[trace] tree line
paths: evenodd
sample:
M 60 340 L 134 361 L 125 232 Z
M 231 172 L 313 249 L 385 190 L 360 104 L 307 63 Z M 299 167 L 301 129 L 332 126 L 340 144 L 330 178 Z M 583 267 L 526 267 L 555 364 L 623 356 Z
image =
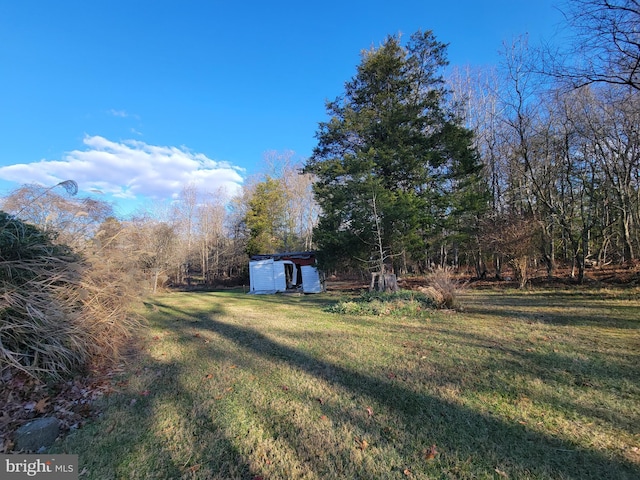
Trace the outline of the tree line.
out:
M 250 254 L 281 251 L 305 251 L 313 248 L 312 233 L 318 213 L 311 189 L 312 177 L 300 174 L 301 162 L 295 159 L 293 152 L 267 152 L 264 159 L 265 172 L 247 180 L 240 193 L 232 197 L 222 190 L 211 192 L 198 190 L 194 185 L 186 185 L 173 202 L 138 211 L 125 219 L 117 218 L 111 204 L 93 198 L 67 195 L 64 189 L 25 184 L 3 198 L 0 208 L 54 237 L 56 242 L 88 256 L 108 270 L 109 266 L 126 264 L 129 277 L 136 278 L 139 290 L 155 292 L 163 286 L 200 285 L 218 286 L 242 284 L 248 280 L 248 259 Z
M 345 86 L 345 94 L 327 105 L 329 120 L 319 125 L 318 144 L 304 170 L 316 176 L 315 192 L 322 209 L 315 237 L 328 265 L 347 264 L 383 271 L 422 272 L 435 265 L 470 266 L 479 278 L 490 274 L 501 277 L 507 263 L 522 286 L 527 282 L 531 266 L 545 265 L 548 276 L 553 276 L 559 265 L 570 265 L 570 276 L 582 283 L 586 268 L 613 262 L 634 265 L 640 246 L 640 30 L 640 4 L 635 0 L 573 0 L 564 5 L 568 21 L 562 49 L 528 45 L 526 36 L 504 45 L 500 67 L 449 70 L 445 75 L 446 47 L 430 32 L 417 32 L 404 44 L 400 36 L 389 36 L 380 47 L 364 52 L 355 76 Z
M 504 275 L 507 264 L 523 286 L 527 281 L 532 267 L 543 266 L 552 277 L 560 264 L 571 266 L 571 275 L 582 282 L 587 267 L 636 261 L 640 251 L 640 38 L 640 3 L 636 0 L 571 0 L 566 3 L 567 29 L 562 49 L 529 45 L 525 36 L 505 45 L 500 66 L 470 69 L 448 67 L 446 47 L 431 31 L 418 31 L 405 40 L 399 35 L 387 37 L 380 46 L 364 51 L 354 76 L 346 82 L 343 95 L 326 103 L 327 119 L 318 124 L 316 147 L 309 159 L 297 160 L 293 152 L 268 152 L 263 173 L 247 180 L 239 193 L 231 198 L 224 192 L 203 192 L 187 184 L 177 200 L 163 210 L 140 212 L 125 220 L 116 218 L 108 204 L 90 198 L 68 198 L 57 191 L 31 185 L 22 187 L 5 198 L 1 208 L 47 231 L 55 231 L 59 242 L 89 247 L 109 262 L 126 260 L 152 292 L 162 285 L 206 284 L 217 285 L 246 281 L 248 259 L 251 254 L 315 250 L 326 271 L 423 273 L 438 265 L 467 266 L 479 277 Z

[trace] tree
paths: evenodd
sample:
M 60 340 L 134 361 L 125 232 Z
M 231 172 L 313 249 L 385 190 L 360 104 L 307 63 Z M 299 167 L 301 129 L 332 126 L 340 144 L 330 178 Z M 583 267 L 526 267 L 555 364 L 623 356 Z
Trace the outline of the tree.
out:
M 389 36 L 380 47 L 364 52 L 356 74 L 345 86 L 345 96 L 327 103 L 328 121 L 320 123 L 317 135 L 318 143 L 303 171 L 315 175 L 314 193 L 322 211 L 314 236 L 321 250 L 320 257 L 326 266 L 346 261 L 352 264 L 375 257 L 380 248 L 398 264 L 401 258 L 423 269 L 429 262 L 431 244 L 440 236 L 439 245 L 449 241 L 453 233 L 449 215 L 459 213 L 459 206 L 475 204 L 466 196 L 483 195 L 483 188 L 477 188 L 481 166 L 472 143 L 472 132 L 462 127 L 447 102 L 448 95 L 440 72 L 447 63 L 444 44 L 438 42 L 432 33 L 418 31 L 404 47 L 399 36 Z
M 211 284 L 220 274 L 222 269 L 221 265 L 226 242 L 226 235 L 225 226 L 226 212 L 225 203 L 226 197 L 223 191 L 216 192 L 218 193 L 208 195 L 198 206 L 198 219 L 202 273 L 206 284 Z
M 150 274 L 152 292 L 156 294 L 161 277 L 168 274 L 173 267 L 174 271 L 177 269 L 175 252 L 178 244 L 177 237 L 174 227 L 164 222 L 151 222 L 138 220 L 137 237 L 137 244 L 144 249 L 139 258 L 139 262 L 142 269 Z M 178 272 L 175 272 L 175 276 L 178 276 Z
M 246 251 L 249 256 L 261 253 L 275 253 L 287 249 L 286 227 L 285 216 L 286 199 L 282 184 L 279 180 L 266 176 L 265 180 L 257 184 L 252 196 L 249 201 L 245 219 L 246 225 L 249 231 L 249 237 Z
M 75 195 L 78 190 L 77 183 L 68 180 L 51 187 L 45 187 L 33 184 L 24 185 L 13 191 L 3 200 L 2 205 L 4 210 L 31 224 L 35 225 L 46 232 L 55 232 L 56 240 L 60 243 L 64 243 L 74 248 L 79 247 L 95 234 L 97 227 L 107 218 L 113 215 L 113 210 L 110 204 L 89 197 L 73 198 L 59 194 L 56 187 L 62 186 L 68 194 Z
M 494 218 L 486 219 L 483 235 L 483 242 L 495 251 L 500 253 L 512 268 L 517 282 L 520 288 L 525 287 L 529 279 L 528 267 L 532 257 L 536 256 L 536 238 L 539 234 L 540 228 L 540 223 L 529 216 L 524 216 L 507 214 Z
M 594 213 L 601 212 L 607 207 L 613 210 L 608 216 L 610 220 L 606 222 L 615 227 L 619 241 L 619 253 L 622 261 L 633 261 L 637 256 L 637 233 L 640 222 L 639 208 L 640 204 L 639 190 L 640 184 L 640 140 L 637 135 L 640 128 L 640 96 L 637 92 L 608 88 L 593 88 L 585 87 L 575 92 L 574 111 L 571 120 L 580 147 L 579 158 L 595 179 L 590 195 L 589 213 L 595 223 L 597 219 Z M 584 256 L 588 255 L 588 249 L 584 248 Z
M 489 191 L 489 207 L 485 215 L 492 219 L 498 218 L 507 208 L 507 194 L 509 190 L 508 178 L 509 164 L 507 151 L 512 148 L 506 140 L 508 127 L 503 116 L 505 109 L 499 94 L 504 90 L 504 82 L 495 67 L 474 69 L 468 68 L 462 69 L 454 68 L 449 79 L 452 89 L 452 95 L 458 114 L 468 128 L 474 132 L 474 145 L 480 155 L 484 167 L 482 172 Z M 478 277 L 484 277 L 487 273 L 488 252 L 480 237 L 476 235 L 471 237 L 475 240 L 475 248 L 469 251 Z M 503 256 L 497 251 L 491 260 L 498 278 L 501 274 Z
M 313 230 L 318 218 L 318 206 L 313 197 L 313 175 L 301 173 L 303 166 L 301 162 L 294 160 L 294 152 L 290 151 L 281 152 L 271 151 L 265 153 L 264 160 L 268 167 L 267 175 L 281 182 L 286 202 L 284 214 L 286 249 L 291 250 L 311 250 L 313 246 Z
M 196 220 L 196 212 L 198 204 L 198 195 L 199 193 L 195 184 L 191 183 L 184 186 L 177 200 L 173 205 L 173 213 L 172 217 L 175 229 L 179 232 L 182 240 L 180 244 L 180 252 L 176 252 L 182 257 L 182 264 L 180 268 L 180 276 L 184 275 L 188 285 L 191 285 L 191 272 L 193 264 L 197 263 L 200 257 L 197 252 L 194 243 L 194 232 Z M 182 277 L 179 282 L 182 283 Z
M 552 61 L 549 70 L 554 76 L 565 79 L 569 79 L 573 86 L 582 86 L 595 83 L 604 83 L 628 86 L 636 90 L 640 90 L 640 14 L 640 0 L 569 0 L 566 16 L 573 34 L 569 41 L 571 48 L 566 52 L 550 55 Z

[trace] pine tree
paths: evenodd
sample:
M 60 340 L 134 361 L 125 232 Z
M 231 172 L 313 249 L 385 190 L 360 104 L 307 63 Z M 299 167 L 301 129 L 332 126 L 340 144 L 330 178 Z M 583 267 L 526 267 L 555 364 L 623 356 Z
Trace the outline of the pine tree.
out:
M 382 243 L 387 258 L 409 258 L 419 265 L 425 265 L 429 245 L 435 236 L 452 227 L 450 215 L 466 213 L 466 208 L 482 208 L 483 187 L 479 186 L 481 165 L 472 144 L 472 133 L 462 126 L 447 103 L 448 95 L 440 72 L 447 64 L 445 53 L 446 46 L 436 40 L 432 33 L 418 31 L 404 47 L 399 36 L 389 36 L 379 48 L 364 52 L 356 74 L 345 86 L 345 95 L 326 105 L 330 120 L 320 123 L 317 134 L 318 144 L 303 171 L 316 174 L 315 196 L 323 211 L 314 237 L 322 252 L 321 257 L 326 265 L 339 262 L 376 259 Z M 376 213 L 371 207 L 375 198 Z

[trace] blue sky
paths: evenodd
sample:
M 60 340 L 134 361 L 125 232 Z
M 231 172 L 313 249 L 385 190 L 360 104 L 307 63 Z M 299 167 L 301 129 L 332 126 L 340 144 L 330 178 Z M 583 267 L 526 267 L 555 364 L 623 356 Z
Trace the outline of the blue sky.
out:
M 362 50 L 380 44 L 387 35 L 431 29 L 439 40 L 449 44 L 448 57 L 453 66 L 498 64 L 501 44 L 527 32 L 531 44 L 551 37 L 563 21 L 555 0 L 478 0 L 434 1 L 429 0 L 292 2 L 176 0 L 0 0 L 0 196 L 23 183 L 51 185 L 66 179 L 77 180 L 82 194 L 100 189 L 103 199 L 115 202 L 122 214 L 138 201 L 172 199 L 188 182 L 211 192 L 222 186 L 232 193 L 250 175 L 262 170 L 266 152 L 295 152 L 295 158 L 307 158 L 313 150 L 318 122 L 325 120 L 324 102 L 341 94 L 345 83 L 354 75 Z

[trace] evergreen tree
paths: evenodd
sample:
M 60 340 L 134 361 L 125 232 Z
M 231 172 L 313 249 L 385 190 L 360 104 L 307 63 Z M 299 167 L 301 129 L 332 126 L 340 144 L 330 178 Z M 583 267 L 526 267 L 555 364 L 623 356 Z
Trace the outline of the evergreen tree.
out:
M 247 245 L 247 255 L 252 255 L 264 253 L 278 253 L 287 247 L 285 216 L 286 198 L 283 186 L 279 180 L 266 176 L 265 180 L 257 184 L 254 192 L 248 204 L 248 209 L 245 219 L 246 225 L 249 231 L 249 239 Z
M 468 209 L 482 209 L 484 190 L 479 184 L 481 166 L 472 144 L 472 133 L 462 126 L 447 103 L 447 92 L 440 72 L 446 64 L 445 45 L 437 41 L 431 32 L 418 31 L 404 47 L 399 37 L 389 36 L 380 47 L 364 52 L 355 77 L 346 84 L 344 96 L 326 104 L 330 120 L 320 124 L 317 134 L 318 144 L 303 171 L 316 174 L 315 196 L 323 211 L 314 238 L 324 253 L 324 264 L 362 259 L 379 263 L 380 250 L 388 258 L 408 258 L 421 265 L 427 263 L 428 247 L 436 235 L 451 234 L 452 222 L 450 216 L 468 214 Z

